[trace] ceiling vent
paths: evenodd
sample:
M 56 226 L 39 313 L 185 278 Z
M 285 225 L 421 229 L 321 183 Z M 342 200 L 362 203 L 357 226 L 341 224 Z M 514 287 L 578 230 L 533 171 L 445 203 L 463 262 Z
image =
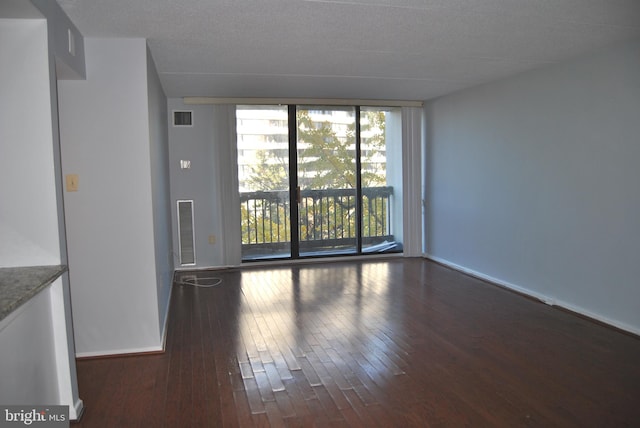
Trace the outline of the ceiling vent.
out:
M 193 118 L 192 120 L 193 112 L 191 111 L 178 111 L 176 109 L 173 113 L 173 127 L 193 127 Z

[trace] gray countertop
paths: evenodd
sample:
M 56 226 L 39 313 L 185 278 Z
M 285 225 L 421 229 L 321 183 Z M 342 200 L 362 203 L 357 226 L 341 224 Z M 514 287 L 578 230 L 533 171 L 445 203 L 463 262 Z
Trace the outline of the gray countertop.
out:
M 0 321 L 16 309 L 33 297 L 63 274 L 68 268 L 62 265 L 55 266 L 38 266 L 20 267 L 0 268 Z

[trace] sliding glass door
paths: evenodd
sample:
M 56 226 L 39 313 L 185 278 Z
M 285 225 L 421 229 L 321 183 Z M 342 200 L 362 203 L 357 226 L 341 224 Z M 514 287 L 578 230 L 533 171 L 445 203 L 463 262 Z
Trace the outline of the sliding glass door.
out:
M 291 229 L 290 214 L 289 143 L 288 112 L 287 106 L 237 106 L 236 110 L 238 175 L 241 206 L 242 250 L 242 260 L 248 260 L 291 257 Z
M 297 159 L 297 197 L 300 256 L 314 256 L 334 254 L 352 254 L 357 252 L 358 209 L 357 190 L 358 186 L 355 111 L 353 107 L 298 106 L 296 111 L 297 133 L 296 155 Z
M 402 251 L 402 172 L 401 117 L 399 109 L 350 106 L 236 106 L 239 187 L 242 219 L 242 257 L 244 261 L 264 259 L 312 257 Z
M 397 108 L 363 107 L 360 111 L 360 135 L 361 145 L 360 154 L 362 198 L 362 253 L 398 252 L 402 250 L 402 207 L 402 129 L 401 110 Z

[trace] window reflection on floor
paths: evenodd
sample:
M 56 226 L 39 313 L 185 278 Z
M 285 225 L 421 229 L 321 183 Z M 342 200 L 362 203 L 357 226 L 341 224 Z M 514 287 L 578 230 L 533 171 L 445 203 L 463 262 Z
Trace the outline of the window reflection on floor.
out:
M 297 357 L 331 359 L 326 350 L 346 349 L 357 341 L 357 349 L 363 354 L 369 354 L 372 350 L 385 351 L 387 330 L 395 324 L 387 315 L 387 307 L 397 303 L 388 299 L 388 289 L 394 284 L 389 279 L 389 263 L 370 263 L 363 265 L 322 265 L 269 270 L 246 271 L 242 273 L 242 300 L 238 322 L 243 342 L 238 344 L 239 359 L 246 358 L 249 364 L 245 365 L 246 374 L 250 374 L 249 368 L 261 370 L 263 364 L 274 364 L 281 370 L 286 370 L 287 366 L 280 356 L 284 353 L 290 353 Z M 401 369 L 395 367 L 393 372 L 400 373 Z

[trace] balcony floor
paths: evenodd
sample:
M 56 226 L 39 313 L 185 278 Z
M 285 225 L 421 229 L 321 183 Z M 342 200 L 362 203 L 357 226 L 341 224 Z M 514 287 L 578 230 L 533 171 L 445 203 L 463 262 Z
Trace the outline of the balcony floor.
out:
M 355 248 L 350 247 L 346 248 L 319 248 L 312 251 L 300 251 L 300 258 L 327 257 L 332 256 L 354 255 L 358 253 Z M 243 255 L 242 260 L 246 261 L 274 260 L 281 259 L 287 259 L 291 258 L 291 251 L 285 251 L 277 253 L 275 252 L 260 251 L 256 252 L 249 249 Z M 368 246 L 363 248 L 362 254 L 374 254 L 397 253 L 401 253 L 403 248 L 401 243 L 395 242 L 386 242 Z

